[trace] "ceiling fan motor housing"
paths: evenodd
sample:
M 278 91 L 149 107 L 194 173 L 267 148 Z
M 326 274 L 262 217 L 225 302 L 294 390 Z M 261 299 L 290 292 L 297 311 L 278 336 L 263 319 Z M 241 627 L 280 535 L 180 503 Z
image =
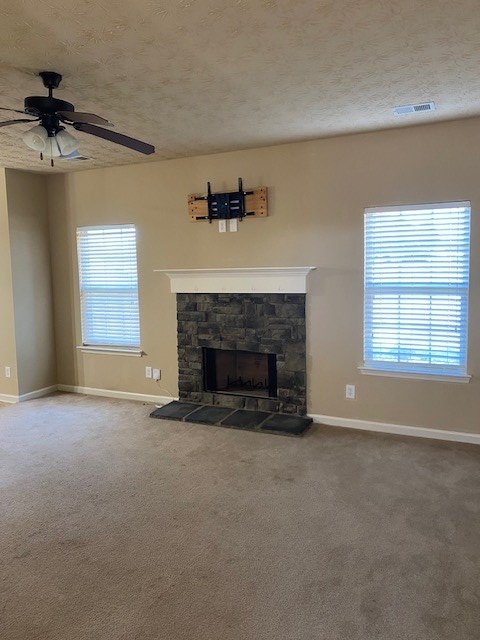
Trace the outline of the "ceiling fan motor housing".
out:
M 64 111 L 73 112 L 74 108 L 73 104 L 56 98 L 43 96 L 33 96 L 25 98 L 24 103 L 25 112 L 30 115 L 37 117 L 41 117 L 42 114 L 48 114 L 52 115 L 59 111 Z
M 51 97 L 39 96 L 26 97 L 24 103 L 25 113 L 41 119 L 42 126 L 47 129 L 49 136 L 54 136 L 60 129 L 60 119 L 56 112 L 74 112 L 74 107 L 71 103 Z

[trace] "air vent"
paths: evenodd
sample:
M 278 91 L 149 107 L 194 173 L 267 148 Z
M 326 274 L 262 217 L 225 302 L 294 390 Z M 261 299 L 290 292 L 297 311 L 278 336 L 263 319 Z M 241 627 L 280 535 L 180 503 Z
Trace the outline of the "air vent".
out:
M 420 112 L 427 112 L 435 110 L 435 102 L 425 102 L 427 103 L 422 103 L 411 105 L 406 105 L 393 108 L 394 115 L 405 115 Z
M 68 155 L 61 156 L 63 160 L 64 159 L 71 161 L 78 161 L 89 160 L 92 158 L 83 155 L 78 152 L 78 150 L 74 151 Z

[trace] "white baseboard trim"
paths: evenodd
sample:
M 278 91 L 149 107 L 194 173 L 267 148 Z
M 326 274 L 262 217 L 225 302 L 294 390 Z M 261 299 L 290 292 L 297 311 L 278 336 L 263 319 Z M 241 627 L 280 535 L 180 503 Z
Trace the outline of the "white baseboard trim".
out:
M 12 395 L 0 394 L 0 402 L 9 403 L 17 403 L 26 401 L 42 397 L 50 394 L 57 391 L 57 385 L 51 385 L 51 386 L 35 390 L 34 391 L 19 395 Z
M 43 388 L 24 394 L 18 395 L 16 402 L 22 402 L 42 397 L 50 394 L 57 391 L 57 385 L 51 385 L 51 386 Z
M 354 419 L 337 417 L 315 414 L 307 414 L 312 418 L 315 423 L 338 427 L 401 435 L 442 440 L 460 442 L 480 445 L 480 434 L 417 427 L 402 425 L 376 422 Z
M 174 400 L 178 400 L 177 397 L 151 395 L 121 391 L 110 390 L 106 389 L 85 387 L 59 384 L 56 388 L 60 391 L 104 397 L 129 400 L 139 401 L 157 404 L 165 404 Z
M 19 402 L 18 401 L 18 396 L 16 395 L 0 394 L 0 402 L 11 404 Z
M 388 423 L 384 423 L 316 414 L 308 414 L 308 417 L 312 418 L 315 423 L 338 427 L 409 436 L 475 444 L 480 445 L 480 434 L 418 427 Z M 16 403 L 42 397 L 55 391 L 59 391 L 104 397 L 145 402 L 162 405 L 177 399 L 179 397 L 161 396 L 79 386 L 58 384 L 18 396 L 16 395 L 0 394 L 0 402 L 9 403 Z

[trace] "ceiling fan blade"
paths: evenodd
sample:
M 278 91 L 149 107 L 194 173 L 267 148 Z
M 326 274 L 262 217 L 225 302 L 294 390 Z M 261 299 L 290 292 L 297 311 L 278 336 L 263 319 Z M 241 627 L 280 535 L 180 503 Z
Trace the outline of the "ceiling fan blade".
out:
M 57 113 L 63 121 L 68 121 L 72 123 L 95 124 L 105 126 L 113 126 L 113 124 L 106 119 L 94 114 L 78 112 L 74 111 L 58 111 Z
M 77 123 L 72 123 L 75 129 L 85 132 L 132 149 L 144 154 L 149 155 L 155 152 L 155 147 L 149 144 L 122 134 L 101 128 L 91 124 Z
M 21 114 L 25 115 L 25 111 L 23 111 L 15 109 L 10 108 L 0 107 L 0 110 L 12 112 Z
M 27 122 L 36 122 L 39 120 L 25 119 L 17 119 L 13 120 L 5 121 L 0 121 L 0 127 L 8 126 L 13 124 Z

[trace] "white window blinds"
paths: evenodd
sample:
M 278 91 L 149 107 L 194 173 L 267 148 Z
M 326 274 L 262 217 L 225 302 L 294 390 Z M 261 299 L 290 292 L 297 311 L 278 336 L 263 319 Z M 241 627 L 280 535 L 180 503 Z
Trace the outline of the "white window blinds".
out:
M 466 376 L 470 234 L 470 202 L 457 203 L 366 209 L 365 214 L 364 340 L 364 361 L 367 369 L 412 373 Z
M 81 305 L 82 337 L 83 345 L 94 345 L 128 347 L 140 347 L 138 290 L 137 273 L 136 232 L 134 225 L 117 225 L 104 227 L 83 227 L 77 229 L 77 244 L 79 271 Z

